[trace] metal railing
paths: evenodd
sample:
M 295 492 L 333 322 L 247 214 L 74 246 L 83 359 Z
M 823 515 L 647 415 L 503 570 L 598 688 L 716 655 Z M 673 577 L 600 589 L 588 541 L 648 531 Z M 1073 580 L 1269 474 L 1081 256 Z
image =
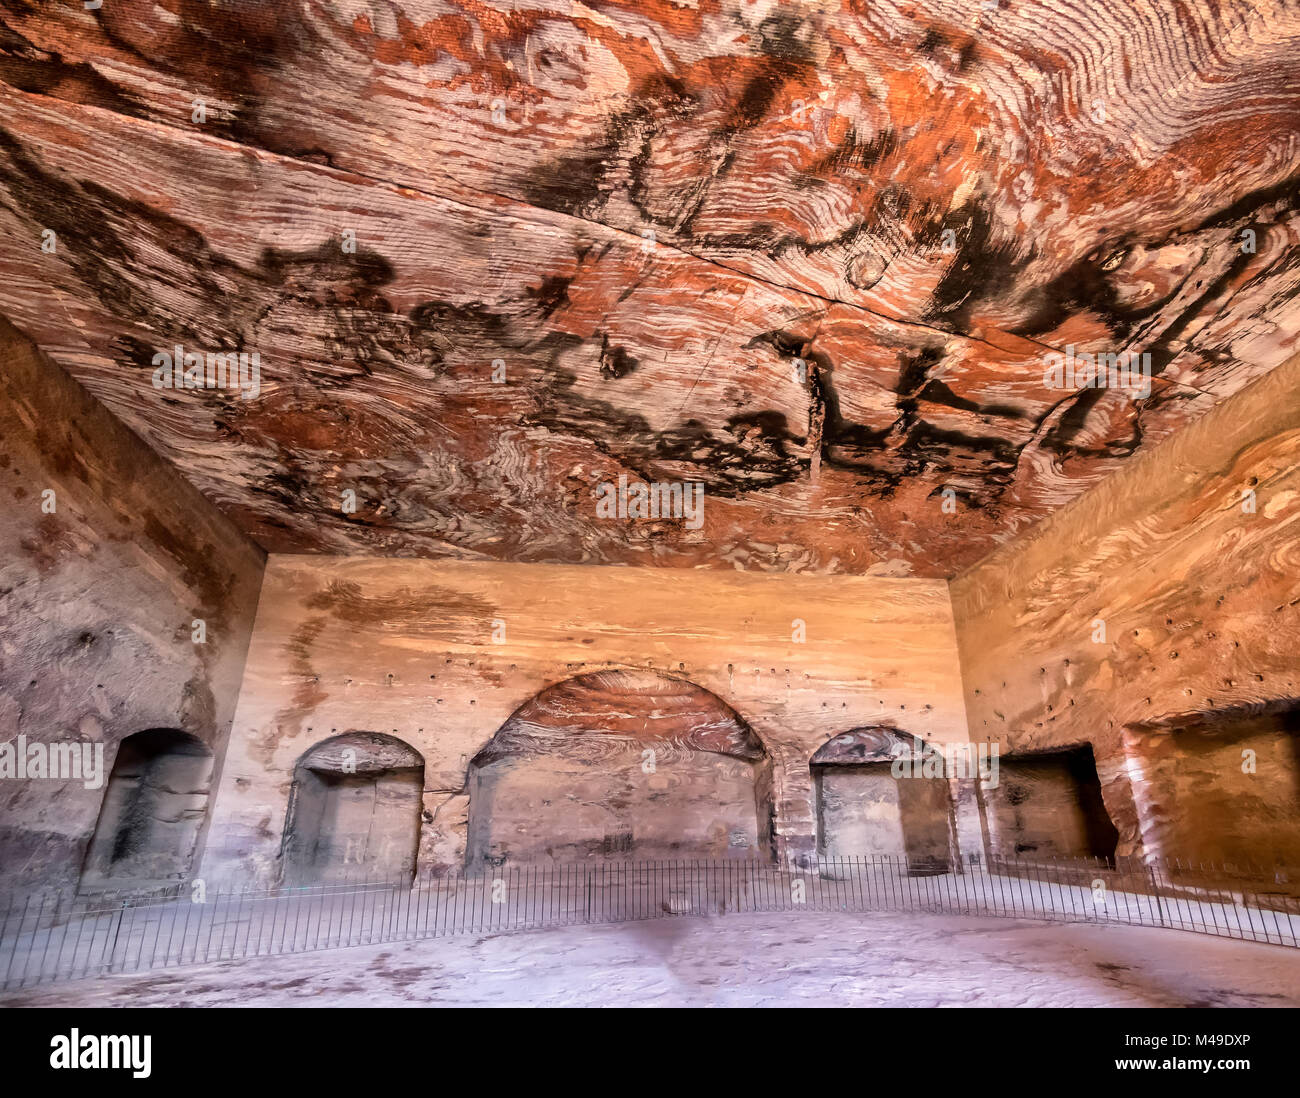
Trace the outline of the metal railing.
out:
M 0 989 L 11 990 L 54 981 L 227 960 L 441 936 L 683 916 L 755 912 L 866 911 L 922 912 L 1161 927 L 1294 947 L 1300 946 L 1300 889 L 1292 872 L 1200 863 L 963 857 L 940 862 L 881 855 L 851 858 L 819 858 L 804 866 L 747 861 L 610 861 L 481 869 L 389 881 L 368 880 L 301 887 L 266 888 L 183 882 L 142 893 L 45 890 L 0 899 Z

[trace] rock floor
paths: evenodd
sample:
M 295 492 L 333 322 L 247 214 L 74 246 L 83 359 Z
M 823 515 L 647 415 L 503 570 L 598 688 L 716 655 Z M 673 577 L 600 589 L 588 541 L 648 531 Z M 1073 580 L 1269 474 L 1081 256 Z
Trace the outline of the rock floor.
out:
M 219 963 L 69 983 L 7 993 L 0 1001 L 7 1006 L 395 1006 L 400 1005 L 533 1006 L 1300 1006 L 1300 950 L 1139 927 L 1074 925 L 930 915 L 810 913 L 797 916 L 765 914 L 675 919 L 394 943 Z

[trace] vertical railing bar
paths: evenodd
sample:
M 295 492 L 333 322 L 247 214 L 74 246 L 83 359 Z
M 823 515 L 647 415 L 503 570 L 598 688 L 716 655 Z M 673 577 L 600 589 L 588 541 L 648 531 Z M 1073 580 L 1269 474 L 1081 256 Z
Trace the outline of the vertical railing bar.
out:
M 47 979 L 49 974 L 48 965 L 48 957 L 55 935 L 55 928 L 61 904 L 62 889 L 56 888 L 49 893 L 52 905 L 50 913 L 50 924 L 45 933 L 43 946 L 37 972 L 33 983 L 40 983 Z
M 386 900 L 387 891 L 382 877 L 371 878 L 368 867 L 366 882 L 359 900 L 361 920 L 358 930 L 358 944 L 373 944 L 377 932 L 382 935 L 383 921 L 380 911 L 381 904 L 386 914 L 387 908 Z
M 1209 908 L 1210 916 L 1213 921 L 1216 936 L 1220 936 L 1220 930 L 1214 897 L 1218 889 L 1207 885 L 1203 890 L 1205 894 L 1205 900 L 1202 906 Z M 1203 881 L 1208 880 L 1204 871 L 1204 861 L 1198 861 L 1198 873 Z
M 955 912 L 959 910 L 959 902 L 955 892 L 955 885 L 952 879 L 954 875 L 954 857 L 950 848 L 945 859 L 945 870 L 942 875 L 943 879 L 942 883 L 948 911 Z
M 342 933 L 343 906 L 346 901 L 346 892 L 322 884 L 319 895 L 320 903 L 317 924 L 317 938 L 314 949 L 329 948 L 334 938 L 334 918 L 337 910 L 339 921 L 338 941 L 341 941 Z M 321 936 L 323 931 L 323 941 Z
M 460 870 L 460 866 L 452 865 L 435 880 L 430 880 L 430 891 L 427 903 L 432 909 L 430 916 L 431 920 L 430 936 L 434 938 L 442 936 L 447 909 L 449 905 L 450 891 L 456 875 Z
M 272 887 L 266 890 L 267 902 L 271 909 L 271 927 L 268 939 L 268 955 L 279 955 L 287 952 L 286 946 L 290 909 L 288 901 L 291 896 L 276 888 Z M 279 929 L 279 945 L 276 944 L 276 934 Z
M 1245 936 L 1241 923 L 1241 917 L 1237 899 L 1238 892 L 1233 886 L 1229 876 L 1225 871 L 1225 879 L 1229 880 L 1229 888 L 1228 895 L 1231 903 L 1232 913 L 1236 923 L 1237 938 L 1244 938 Z M 1242 895 L 1244 901 L 1244 892 Z
M 418 939 L 423 888 L 421 872 L 418 867 L 414 870 L 411 878 L 404 908 L 400 931 L 402 939 L 407 941 Z
M 1013 865 L 1014 859 L 1010 857 L 1003 857 L 999 866 L 999 885 L 1001 890 L 1002 912 L 1003 917 L 1009 918 L 1014 917 L 1016 911 L 1015 898 L 1015 885 L 1014 876 L 1016 871 Z
M 203 958 L 205 962 L 209 959 L 211 940 L 220 903 L 221 889 L 219 885 L 213 891 L 213 897 L 210 902 L 207 939 L 205 941 Z M 197 960 L 197 938 L 202 930 L 202 920 L 203 912 L 200 910 L 200 924 L 196 932 L 196 942 L 194 959 Z
M 388 912 L 390 895 L 389 886 L 383 876 L 371 878 L 368 873 L 366 889 L 361 898 L 361 924 L 357 934 L 364 944 L 371 944 L 378 940 L 382 940 Z
M 63 952 L 71 927 L 71 920 L 72 908 L 75 908 L 75 895 L 69 908 L 65 908 L 64 899 L 69 890 L 60 888 L 58 892 L 58 897 L 55 908 L 56 918 L 60 912 L 65 916 L 62 921 L 63 929 L 55 954 L 53 964 L 49 972 L 49 980 L 58 980 L 58 973 L 62 962 Z
M 112 899 L 113 907 L 105 909 L 107 916 L 107 923 L 104 929 L 104 938 L 102 946 L 99 951 L 98 960 L 93 963 L 91 959 L 94 954 L 94 936 L 88 950 L 87 963 L 84 975 L 89 973 L 92 967 L 101 975 L 108 971 L 111 958 L 106 962 L 106 954 L 110 954 L 113 947 L 109 943 L 115 943 L 120 932 L 120 928 L 125 909 L 124 904 L 113 894 Z
M 135 971 L 135 966 L 129 968 L 130 948 L 136 927 L 137 915 L 140 911 L 140 905 L 134 901 L 134 896 L 128 899 L 128 908 L 132 914 L 123 945 L 123 963 L 120 972 Z M 142 932 L 140 945 L 142 951 L 144 936 Z M 138 967 L 138 956 L 136 964 Z
M 79 897 L 82 904 L 82 914 L 78 922 L 78 928 L 77 937 L 73 947 L 73 953 L 68 972 L 68 978 L 72 979 L 77 970 L 77 962 L 81 954 L 81 946 L 87 923 L 91 921 L 88 917 L 91 900 L 87 897 Z M 92 944 L 94 933 L 92 929 Z
M 158 919 L 154 942 L 147 966 L 141 965 L 150 969 L 157 966 L 157 951 L 161 938 L 163 923 L 168 905 L 157 903 L 149 905 L 157 912 Z
M 352 881 L 352 875 L 349 871 L 345 876 L 344 888 L 332 894 L 331 899 L 338 903 L 331 903 L 331 914 L 336 906 L 338 913 L 338 927 L 336 932 L 331 918 L 330 933 L 327 937 L 327 947 L 332 940 L 335 948 L 347 945 L 350 941 L 350 929 L 354 908 L 356 883 Z
M 1005 907 L 1001 877 L 998 871 L 998 859 L 991 854 L 985 859 L 986 873 L 986 888 L 990 907 L 994 915 L 1000 915 Z
M 1271 913 L 1273 918 L 1274 926 L 1277 932 L 1278 940 L 1278 944 L 1284 944 L 1284 937 L 1281 929 L 1281 925 L 1278 916 L 1277 906 L 1271 903 L 1268 909 Z
M 452 868 L 443 881 L 444 887 L 438 891 L 434 914 L 434 937 L 445 936 L 447 932 L 447 923 L 450 916 L 451 903 L 457 877 L 462 870 L 460 865 Z
M 420 935 L 419 929 L 423 888 L 421 873 L 417 867 L 404 885 L 405 894 L 402 904 L 402 913 L 398 933 L 400 939 L 406 941 L 418 939 Z
M 112 938 L 111 943 L 105 942 L 108 949 L 106 972 L 113 973 L 118 953 L 118 943 L 122 941 L 124 954 L 129 952 L 128 946 L 134 919 L 134 915 L 129 897 L 119 893 L 119 912 Z M 128 916 L 130 912 L 130 921 L 128 924 Z
M 355 944 L 363 944 L 366 939 L 367 933 L 373 933 L 372 918 L 370 914 L 370 908 L 374 898 L 372 888 L 372 880 L 370 876 L 370 867 L 367 866 L 365 876 L 358 892 L 354 894 L 353 905 L 354 912 L 359 912 L 359 920 L 356 925 L 356 931 Z
M 266 890 L 250 894 L 250 910 L 248 940 L 245 950 L 245 956 L 259 957 L 263 955 L 263 946 L 265 941 L 269 949 L 273 942 L 276 912 L 276 901 Z M 266 932 L 266 926 L 269 912 L 271 923 L 271 932 L 269 942 Z
M 13 947 L 6 965 L 4 980 L 0 985 L 8 989 L 10 976 L 22 938 L 22 928 L 31 899 L 29 892 L 24 898 L 23 908 L 19 916 L 17 927 L 12 936 Z M 18 898 L 16 894 L 11 896 L 6 911 L 4 926 L 4 935 L 9 936 L 12 913 Z
M 56 910 L 64 912 L 63 930 L 55 956 L 50 978 L 56 981 L 59 977 L 59 972 L 62 965 L 64 949 L 71 931 L 72 922 L 76 906 L 75 888 L 60 889 L 60 897 Z M 63 905 L 67 896 L 67 908 Z
M 1195 897 L 1205 891 L 1195 878 L 1196 874 L 1189 859 L 1188 866 L 1188 875 L 1194 877 L 1190 885 L 1177 886 L 1169 879 L 1167 863 L 1164 868 L 1169 890 L 1179 896 L 1186 914 L 1183 918 L 1180 928 L 1184 929 L 1201 927 L 1203 933 L 1209 933 L 1204 910 L 1205 904 L 1203 900 L 1196 902 Z
M 112 947 L 109 942 L 115 942 L 120 932 L 120 927 L 124 911 L 124 906 L 114 895 L 112 909 L 106 909 L 108 920 L 105 928 L 103 945 L 99 952 L 99 958 L 93 965 L 97 973 L 102 975 L 108 971 L 111 958 L 106 962 L 106 954 L 110 954 Z M 91 957 L 94 947 L 94 938 L 88 951 L 87 964 L 85 975 L 89 973 L 92 966 Z
M 69 969 L 68 978 L 83 978 L 90 972 L 100 918 L 103 911 L 100 898 L 87 895 L 82 897 L 83 915 L 79 927 L 73 962 Z M 88 941 L 84 938 L 88 927 L 90 932 L 90 937 Z M 82 946 L 85 941 L 84 953 Z
M 232 887 L 232 894 L 237 896 L 235 915 L 232 926 L 230 953 L 231 959 L 239 959 L 247 955 L 247 928 L 245 924 L 245 919 L 251 920 L 246 911 L 249 901 L 249 889 L 246 884 L 237 888 Z M 239 936 L 242 931 L 245 935 L 245 945 L 242 950 L 239 944 Z
M 418 888 L 418 875 L 413 873 L 410 879 L 404 879 L 399 882 L 398 909 L 399 915 L 395 915 L 394 928 L 394 937 L 399 940 L 408 940 L 411 934 L 411 926 L 412 904 Z
M 234 937 L 237 938 L 240 914 L 240 909 L 242 905 L 242 892 L 232 884 L 228 891 L 228 895 L 226 915 L 221 924 L 217 944 L 216 961 L 224 958 L 226 947 L 226 940 L 228 927 L 233 927 Z
M 283 952 L 284 936 L 287 927 L 281 928 L 281 914 L 283 913 L 287 924 L 288 909 L 284 902 L 284 898 L 278 889 L 272 887 L 264 890 L 260 904 L 258 936 L 258 949 L 260 954 L 262 941 L 266 942 L 266 955 L 273 956 L 279 952 Z M 280 946 L 278 951 L 276 944 L 276 930 L 280 929 Z M 269 914 L 269 933 L 265 932 Z
M 1170 877 L 1167 863 L 1162 867 L 1158 858 L 1154 864 L 1158 878 L 1163 876 L 1162 883 L 1171 899 L 1176 921 L 1174 925 L 1180 929 L 1196 926 L 1196 913 L 1192 910 L 1190 898 L 1185 887 L 1179 888 Z M 1190 860 L 1186 868 L 1189 877 L 1192 873 Z
M 365 882 L 364 877 L 360 884 L 352 886 L 348 893 L 347 905 L 348 915 L 348 922 L 345 940 L 349 945 L 353 944 L 353 930 L 355 923 L 359 895 L 364 897 Z M 342 937 L 342 928 L 340 924 L 340 933 Z
M 190 940 L 190 926 L 194 906 L 195 908 L 193 883 L 191 880 L 185 911 L 185 919 L 181 934 L 181 939 L 176 951 L 176 961 L 178 965 L 184 963 L 184 954 L 186 945 Z M 184 891 L 183 887 L 178 892 L 178 901 L 180 893 Z M 169 953 L 171 943 L 169 941 Z
M 334 929 L 334 905 L 338 898 L 338 893 L 327 887 L 323 883 L 312 888 L 312 899 L 316 901 L 312 905 L 316 912 L 316 933 L 312 940 L 312 951 L 323 949 L 329 945 L 330 930 Z
M 3 924 L 0 924 L 0 946 L 6 940 L 11 940 L 13 945 L 3 978 L 0 978 L 0 988 L 7 988 L 9 975 L 18 947 L 20 936 L 16 931 L 11 938 L 10 929 L 13 910 L 19 897 L 16 890 L 8 895 Z
M 1009 888 L 1012 899 L 1012 917 L 1021 919 L 1025 913 L 1025 878 L 1031 871 L 1031 864 L 1028 858 L 1016 859 L 1015 870 L 1008 879 Z
M 98 916 L 93 926 L 90 940 L 87 945 L 85 961 L 81 974 L 84 978 L 93 971 L 98 975 L 103 975 L 105 971 L 105 963 L 104 958 L 105 950 L 119 920 L 121 909 L 114 899 L 113 906 L 104 906 L 101 911 L 104 916 L 103 940 L 96 951 L 96 944 L 99 938 Z M 101 904 L 110 903 L 106 894 L 97 898 Z
M 465 919 L 466 902 L 470 886 L 471 874 L 470 868 L 466 867 L 460 875 L 457 888 L 453 898 L 454 908 L 451 914 L 451 921 L 448 933 L 453 934 L 458 934 L 462 931 Z
M 396 879 L 383 886 L 377 899 L 377 906 L 382 902 L 382 909 L 377 924 L 380 935 L 380 941 L 387 941 L 392 940 L 395 922 L 401 901 L 401 881 Z
M 36 970 L 33 980 L 33 984 L 40 982 L 44 972 L 46 960 L 53 935 L 53 915 L 51 915 L 51 925 L 46 931 L 44 938 L 44 946 L 41 951 L 40 958 L 36 965 Z M 42 905 L 33 934 L 38 934 L 47 903 L 52 895 L 54 899 L 54 908 L 57 912 L 57 891 L 48 891 L 42 894 Z M 35 942 L 34 940 L 32 954 L 33 958 L 35 954 Z
M 1163 900 L 1167 900 L 1167 903 L 1162 903 L 1162 911 L 1169 911 L 1169 925 L 1179 929 L 1187 923 L 1188 918 L 1180 909 L 1180 903 L 1184 900 L 1179 894 L 1169 874 L 1167 864 L 1163 868 L 1158 857 L 1152 860 L 1151 871 L 1155 885 L 1160 891 Z M 1162 876 L 1162 867 L 1165 871 Z
M 392 915 L 388 925 L 389 940 L 399 940 L 403 938 L 408 917 L 408 908 L 413 882 L 402 873 L 398 875 L 395 888 L 395 895 L 392 907 Z
M 237 888 L 232 885 L 231 894 L 236 897 L 236 909 L 231 938 L 231 957 L 234 958 L 240 954 L 238 942 L 240 933 L 245 919 L 245 909 L 247 905 L 249 890 L 246 885 Z
M 299 930 L 303 913 L 303 904 L 308 897 L 303 890 L 296 889 L 292 891 L 294 917 L 291 941 L 289 952 L 294 953 L 299 951 Z M 305 945 L 306 930 L 304 927 L 304 949 Z M 308 907 L 308 920 L 310 920 L 310 907 Z
M 412 937 L 418 940 L 428 937 L 428 915 L 433 879 L 431 870 L 426 870 L 421 876 L 417 877 L 417 889 L 412 911 L 413 922 L 412 931 Z
M 327 917 L 332 918 L 332 905 L 332 895 L 322 887 L 315 887 L 311 889 L 312 904 L 308 909 L 308 919 L 304 937 L 304 947 L 314 951 L 321 948 L 321 937 L 323 930 L 328 938 L 328 932 L 325 928 Z M 311 920 L 313 912 L 315 916 L 316 932 L 312 938 L 310 947 L 306 947 L 306 937 L 310 934 Z
M 354 886 L 349 872 L 345 877 L 343 889 L 327 889 L 329 920 L 327 927 L 325 946 L 340 947 L 345 944 L 345 922 Z M 334 918 L 336 911 L 338 918 L 338 927 L 335 931 Z

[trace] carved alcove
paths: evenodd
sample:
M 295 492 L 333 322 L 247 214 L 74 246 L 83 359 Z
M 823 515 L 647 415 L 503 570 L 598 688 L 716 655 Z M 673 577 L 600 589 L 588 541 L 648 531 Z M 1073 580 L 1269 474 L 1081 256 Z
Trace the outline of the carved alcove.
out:
M 284 881 L 291 884 L 325 883 L 346 881 L 410 879 L 414 874 L 418 847 L 424 772 L 424 759 L 413 747 L 390 735 L 353 731 L 324 741 L 303 754 L 295 768 L 282 850 Z
M 214 761 L 210 749 L 198 739 L 177 729 L 151 729 L 131 735 L 120 744 L 104 794 L 99 816 L 84 864 L 83 884 L 162 881 L 184 877 L 191 869 L 198 838 L 207 810 Z
M 1144 850 L 1149 854 L 1191 863 L 1300 867 L 1300 702 L 1290 699 L 1249 706 L 1191 713 L 1161 721 L 1130 725 L 1124 731 L 1124 746 L 1134 784 Z
M 998 782 L 986 791 L 986 809 L 993 815 L 993 851 L 998 854 L 1023 858 L 1070 857 L 1112 859 L 1120 836 L 1105 806 L 1092 747 L 1086 744 L 1059 750 L 1004 756 L 1000 759 Z
M 946 778 L 923 764 L 925 760 L 913 737 L 888 726 L 866 726 L 838 734 L 822 746 L 812 757 L 811 765 L 817 809 L 817 855 L 828 860 L 878 855 L 903 858 L 919 868 L 946 869 L 951 855 L 954 831 L 952 803 Z M 909 765 L 896 768 L 896 760 Z
M 771 856 L 773 803 L 770 760 L 759 738 L 733 710 L 710 692 L 688 681 L 647 670 L 611 670 L 579 676 L 545 689 L 517 710 L 470 763 L 468 865 L 580 860 L 587 857 L 653 859 Z

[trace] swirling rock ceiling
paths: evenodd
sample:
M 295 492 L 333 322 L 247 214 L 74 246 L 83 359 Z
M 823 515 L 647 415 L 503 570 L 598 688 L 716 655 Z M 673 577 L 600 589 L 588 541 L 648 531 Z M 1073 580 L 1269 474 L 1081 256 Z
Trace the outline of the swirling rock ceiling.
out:
M 951 576 L 1300 349 L 1300 5 L 1187 0 L 838 2 L 461 0 L 104 0 L 101 6 L 4 0 L 0 14 L 0 308 L 268 550 Z M 151 356 L 178 343 L 191 350 L 259 352 L 261 395 L 154 389 Z M 706 521 L 599 519 L 594 489 L 623 473 L 632 480 L 703 481 Z M 1043 355 L 1073 345 L 1082 351 L 1150 353 L 1151 394 L 1044 387 Z

